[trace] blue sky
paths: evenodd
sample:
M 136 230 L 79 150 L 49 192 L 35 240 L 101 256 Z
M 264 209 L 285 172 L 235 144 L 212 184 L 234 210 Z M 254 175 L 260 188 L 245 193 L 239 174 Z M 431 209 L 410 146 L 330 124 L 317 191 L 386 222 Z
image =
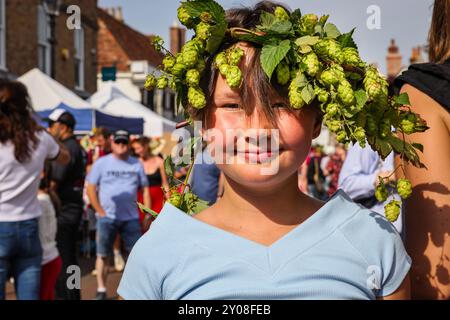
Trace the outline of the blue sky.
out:
M 342 32 L 346 32 L 356 27 L 354 37 L 359 46 L 360 53 L 363 59 L 369 62 L 377 62 L 382 72 L 385 72 L 385 58 L 391 38 L 395 38 L 403 57 L 403 63 L 408 65 L 412 47 L 426 44 L 431 17 L 433 0 L 302 0 L 280 0 L 292 9 L 299 7 L 303 13 L 330 14 L 330 22 L 335 23 Z M 179 4 L 179 0 L 99 0 L 99 6 L 104 7 L 117 6 L 119 5 L 123 7 L 125 22 L 132 27 L 146 34 L 157 34 L 163 37 L 168 44 L 169 27 L 176 19 L 176 10 Z M 371 5 L 379 6 L 381 15 L 380 19 L 381 25 L 380 29 L 369 30 L 366 23 L 370 15 L 366 9 Z M 225 8 L 244 6 L 250 6 L 258 2 L 257 0 L 217 0 Z

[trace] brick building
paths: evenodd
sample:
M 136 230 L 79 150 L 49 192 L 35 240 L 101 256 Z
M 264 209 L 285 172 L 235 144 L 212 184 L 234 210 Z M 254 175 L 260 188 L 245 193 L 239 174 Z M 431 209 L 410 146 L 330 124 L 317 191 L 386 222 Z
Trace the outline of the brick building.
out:
M 0 77 L 16 78 L 30 70 L 37 67 L 65 86 L 71 89 L 85 99 L 97 90 L 96 76 L 97 72 L 97 0 L 62 0 L 53 2 L 58 3 L 59 13 L 54 19 L 54 42 L 53 42 L 51 6 L 46 5 L 53 0 L 0 0 Z M 69 5 L 77 5 L 80 9 L 81 29 L 70 30 L 66 23 L 70 15 L 66 12 Z M 54 51 L 54 58 L 51 57 Z
M 169 119 L 173 119 L 176 117 L 175 98 L 175 93 L 168 89 L 164 90 L 156 90 L 149 92 L 144 89 L 145 79 L 148 74 L 154 72 L 158 73 L 157 67 L 161 65 L 164 56 L 153 48 L 151 43 L 152 35 L 145 35 L 135 30 L 126 24 L 123 18 L 122 9 L 118 7 L 112 8 L 98 9 L 98 23 L 99 27 L 98 40 L 98 88 L 101 89 L 105 82 L 102 73 L 106 68 L 116 70 L 115 82 L 119 89 L 133 100 L 139 102 L 161 115 Z M 170 30 L 171 41 L 170 50 L 174 53 L 178 53 L 185 41 L 185 30 L 177 25 L 173 25 Z

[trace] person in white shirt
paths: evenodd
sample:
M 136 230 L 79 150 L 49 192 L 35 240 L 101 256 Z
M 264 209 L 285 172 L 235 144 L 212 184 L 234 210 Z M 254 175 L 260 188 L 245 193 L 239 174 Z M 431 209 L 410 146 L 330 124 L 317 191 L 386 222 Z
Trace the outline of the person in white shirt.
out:
M 37 195 L 41 173 L 46 159 L 54 160 L 60 163 L 69 163 L 70 155 L 63 146 L 59 145 L 44 129 L 39 126 L 33 116 L 33 112 L 26 87 L 21 83 L 4 79 L 0 79 L 0 203 L 0 300 L 5 299 L 5 286 L 8 275 L 12 275 L 15 284 L 17 300 L 39 300 L 40 279 L 42 255 L 42 250 L 38 233 L 38 218 L 42 212 Z
M 42 262 L 40 296 L 40 300 L 55 300 L 55 285 L 62 268 L 62 260 L 58 251 L 56 241 L 57 223 L 55 207 L 52 202 L 52 198 L 49 194 L 49 175 L 44 171 L 39 188 L 38 195 L 38 200 L 42 211 L 42 215 L 39 219 L 39 237 L 43 251 Z

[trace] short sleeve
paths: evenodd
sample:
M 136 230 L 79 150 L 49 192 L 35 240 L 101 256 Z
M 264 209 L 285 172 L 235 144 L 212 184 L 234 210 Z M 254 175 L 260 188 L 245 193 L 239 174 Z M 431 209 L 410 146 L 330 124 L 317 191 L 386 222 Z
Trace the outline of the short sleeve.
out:
M 96 161 L 92 167 L 92 168 L 86 179 L 87 180 L 89 184 L 97 185 L 100 183 L 101 175 L 101 171 L 102 165 L 101 167 L 102 161 L 104 159 L 98 159 L 100 160 Z
M 48 133 L 45 131 L 43 131 L 42 138 L 45 144 L 47 154 L 46 159 L 53 160 L 55 160 L 58 156 L 60 152 L 60 147 L 53 137 Z
M 408 273 L 410 269 L 411 265 L 411 259 L 407 253 L 401 238 L 399 234 L 396 232 L 393 238 L 388 251 L 389 254 L 384 257 L 382 266 L 383 272 L 382 282 L 381 289 L 377 293 L 377 297 L 383 297 L 388 296 L 394 293 L 400 287 Z
M 140 187 L 147 187 L 148 185 L 148 180 L 143 167 L 139 162 L 139 169 L 138 173 L 139 177 L 139 181 Z
M 355 216 L 341 228 L 348 241 L 359 253 L 364 260 L 367 276 L 367 284 L 373 292 L 376 297 L 383 297 L 391 295 L 401 286 L 411 267 L 411 260 L 406 251 L 400 235 L 395 228 L 394 225 L 381 215 L 366 209 L 361 209 Z
M 145 246 L 144 235 L 136 244 L 132 250 L 126 264 L 126 266 L 117 291 L 122 298 L 126 300 L 162 300 L 161 294 L 155 289 L 154 281 L 151 277 L 149 267 L 153 264 L 158 263 L 155 261 L 148 261 L 148 247 Z

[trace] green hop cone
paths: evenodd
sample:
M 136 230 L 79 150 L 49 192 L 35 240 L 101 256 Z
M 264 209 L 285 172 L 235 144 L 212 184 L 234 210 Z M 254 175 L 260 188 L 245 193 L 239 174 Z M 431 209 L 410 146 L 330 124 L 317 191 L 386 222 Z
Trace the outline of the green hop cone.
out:
M 196 87 L 189 87 L 188 92 L 188 100 L 189 102 L 194 108 L 199 109 L 203 109 L 206 105 L 206 98 L 203 92 L 200 88 Z
M 340 78 L 333 68 L 329 68 L 321 73 L 320 78 L 323 83 L 328 86 L 334 85 L 333 86 L 338 84 L 340 80 Z
M 321 40 L 316 44 L 314 45 L 314 49 L 317 54 L 322 58 L 326 60 L 331 60 L 341 65 L 344 61 L 344 54 L 342 50 L 341 46 L 336 40 L 332 39 L 323 39 L 325 40 Z
M 207 23 L 203 22 L 200 22 L 196 27 L 196 37 L 201 40 L 206 41 L 211 35 L 211 25 Z
M 176 81 L 174 77 L 172 77 L 169 81 L 169 88 L 175 91 L 176 91 L 177 87 L 177 85 Z
M 188 86 L 195 87 L 199 85 L 200 79 L 200 72 L 196 69 L 192 69 L 186 72 L 186 81 L 188 85 Z
M 338 114 L 338 113 L 340 109 L 340 105 L 336 103 L 329 103 L 326 108 L 326 112 L 327 116 L 332 117 L 333 117 Z
M 176 62 L 175 58 L 170 55 L 166 55 L 162 62 L 164 67 L 164 69 L 165 71 L 170 72 L 172 68 L 173 68 Z
M 206 68 L 206 64 L 204 60 L 203 59 L 199 59 L 195 68 L 201 73 L 199 74 L 202 74 Z
M 329 94 L 327 90 L 324 89 L 319 87 L 320 86 L 316 86 L 314 89 L 315 94 L 319 102 L 325 103 L 327 102 L 329 98 Z
M 397 189 L 398 193 L 402 199 L 406 199 L 410 197 L 412 193 L 412 186 L 410 181 L 406 179 L 399 179 L 397 183 Z
M 166 88 L 167 88 L 167 87 L 169 83 L 168 78 L 164 76 L 160 77 L 157 81 L 157 88 L 162 90 Z
M 340 83 L 338 89 L 338 95 L 340 99 L 344 105 L 348 106 L 353 104 L 355 99 L 354 94 L 354 92 L 350 83 L 346 80 L 345 80 L 341 82 Z
M 226 77 L 226 76 L 228 72 L 231 67 L 231 66 L 227 64 L 224 64 L 219 67 L 219 70 L 222 76 Z
M 214 63 L 217 68 L 218 68 L 223 65 L 227 65 L 228 64 L 228 60 L 225 52 L 219 52 L 221 53 L 217 54 L 214 60 Z
M 180 208 L 182 203 L 183 198 L 181 194 L 178 192 L 173 192 L 168 200 L 169 203 L 178 208 Z
M 182 52 L 181 56 L 181 60 L 186 67 L 187 68 L 194 68 L 198 61 L 199 56 L 198 51 L 197 51 L 193 49 L 190 49 L 183 52 Z
M 316 76 L 320 69 L 320 64 L 319 60 L 317 56 L 314 52 L 311 52 L 304 56 L 304 58 L 302 60 L 306 67 L 306 73 L 312 77 Z
M 242 73 L 238 66 L 230 66 L 227 71 L 225 76 L 228 84 L 231 88 L 237 88 L 240 86 L 242 79 Z
M 309 34 L 311 35 L 314 34 L 315 28 L 318 22 L 318 18 L 317 15 L 313 14 L 306 14 L 301 17 L 301 24 L 300 29 L 302 33 Z
M 416 115 L 413 113 L 407 113 L 401 116 L 401 118 L 400 127 L 403 132 L 408 135 L 413 133 L 416 132 L 416 125 L 418 120 Z
M 347 141 L 347 133 L 344 131 L 339 131 L 337 135 L 337 141 L 340 143 L 346 143 Z
M 182 49 L 182 53 L 185 53 L 183 52 L 188 51 L 193 50 L 198 52 L 198 54 L 202 54 L 204 52 L 205 48 L 205 42 L 202 40 L 197 38 L 193 38 L 184 45 Z
M 380 202 L 384 202 L 387 200 L 388 196 L 388 191 L 383 181 L 380 181 L 375 190 L 375 195 L 376 199 Z
M 343 62 L 346 64 L 353 66 L 358 67 L 362 65 L 362 61 L 357 50 L 358 49 L 356 49 L 352 47 L 347 47 L 342 50 L 343 54 Z
M 325 122 L 325 124 L 331 132 L 336 133 L 338 133 L 341 129 L 341 122 L 338 120 L 329 120 Z
M 240 48 L 233 48 L 229 51 L 228 58 L 229 64 L 233 66 L 238 66 L 241 60 L 244 55 L 244 51 Z
M 178 15 L 178 18 L 181 23 L 189 29 L 192 29 L 194 25 L 194 21 L 193 17 L 189 14 L 185 7 L 181 6 L 180 6 L 177 11 Z
M 283 21 L 289 21 L 290 19 L 289 15 L 283 7 L 277 6 L 275 9 L 274 13 L 277 19 Z
M 353 134 L 355 138 L 359 143 L 361 146 L 365 145 L 366 138 L 366 134 L 364 128 L 358 127 L 354 132 Z
M 305 101 L 303 99 L 298 87 L 295 83 L 295 81 L 292 81 L 289 87 L 289 92 L 288 94 L 291 107 L 295 109 L 300 109 L 305 105 Z
M 146 90 L 150 91 L 154 89 L 157 83 L 157 80 L 155 76 L 153 75 L 148 75 L 145 82 L 144 87 Z
M 277 82 L 281 85 L 285 85 L 289 82 L 290 78 L 290 72 L 288 64 L 284 62 L 282 62 L 277 66 L 276 70 L 277 78 Z
M 182 77 L 183 74 L 187 69 L 185 65 L 181 63 L 176 63 L 172 69 L 171 72 L 174 76 L 178 77 Z
M 395 222 L 398 218 L 400 214 L 401 204 L 401 202 L 400 201 L 392 200 L 392 201 L 385 205 L 384 210 L 385 208 L 385 214 L 387 219 L 391 222 Z
M 160 52 L 163 49 L 164 41 L 160 36 L 154 36 L 151 41 L 152 44 L 156 51 Z

